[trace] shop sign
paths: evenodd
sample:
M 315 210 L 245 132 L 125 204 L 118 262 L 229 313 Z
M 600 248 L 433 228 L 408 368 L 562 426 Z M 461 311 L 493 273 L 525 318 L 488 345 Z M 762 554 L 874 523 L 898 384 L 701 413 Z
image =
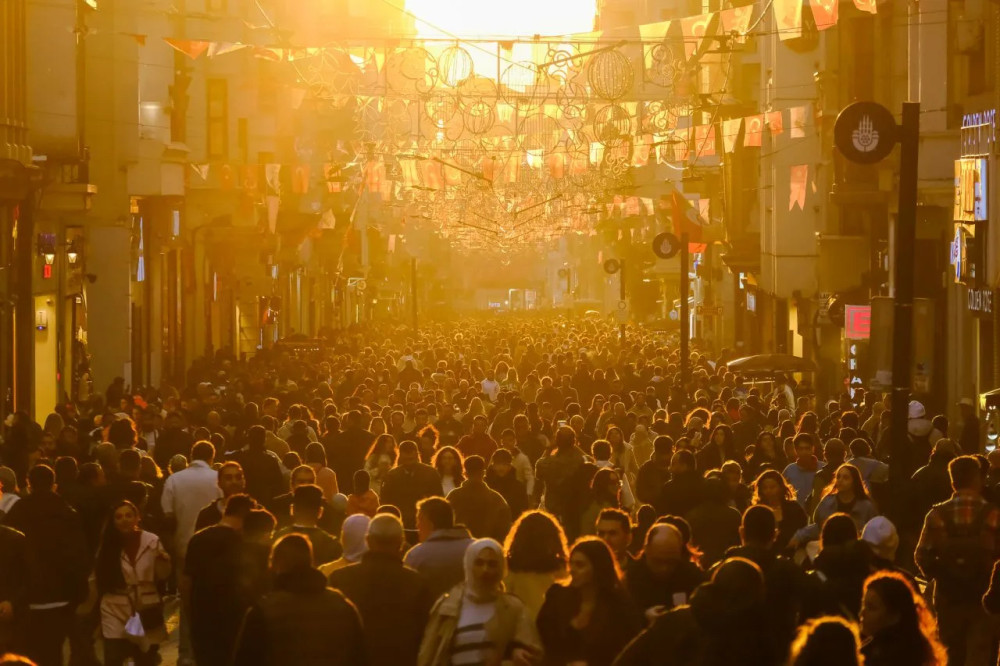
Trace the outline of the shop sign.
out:
M 871 306 L 857 305 L 846 305 L 844 309 L 845 333 L 845 337 L 849 340 L 862 340 L 870 338 L 871 334 Z
M 991 109 L 963 115 L 961 133 L 961 155 L 979 155 L 990 154 L 996 142 L 996 109 Z
M 963 158 L 955 161 L 954 174 L 955 194 L 953 216 L 954 221 L 968 222 L 987 221 L 989 208 L 988 203 L 988 162 L 986 158 Z
M 970 288 L 967 293 L 967 302 L 968 310 L 978 316 L 984 318 L 992 318 L 993 314 L 993 290 L 987 288 L 979 289 Z

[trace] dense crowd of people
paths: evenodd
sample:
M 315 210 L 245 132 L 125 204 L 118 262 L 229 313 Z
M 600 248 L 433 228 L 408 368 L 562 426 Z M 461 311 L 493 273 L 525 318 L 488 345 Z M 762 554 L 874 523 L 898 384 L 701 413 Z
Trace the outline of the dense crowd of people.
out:
M 182 388 L 129 390 L 120 379 L 86 405 L 62 404 L 39 425 L 22 412 L 7 419 L 0 448 L 0 651 L 22 654 L 40 666 L 91 665 L 154 666 L 167 635 L 164 600 L 180 599 L 178 637 L 181 666 L 456 666 L 473 665 L 982 666 L 997 663 L 1000 541 L 1000 452 L 982 456 L 979 425 L 969 403 L 956 427 L 911 401 L 905 460 L 893 460 L 888 397 L 860 391 L 823 405 L 791 376 L 753 380 L 726 370 L 731 353 L 692 353 L 685 381 L 672 339 L 636 328 L 623 339 L 603 322 L 557 319 L 498 318 L 427 326 L 422 332 L 379 326 L 342 332 L 322 351 L 298 355 L 280 345 L 240 361 L 223 351 L 193 365 Z M 905 481 L 888 492 L 889 472 Z

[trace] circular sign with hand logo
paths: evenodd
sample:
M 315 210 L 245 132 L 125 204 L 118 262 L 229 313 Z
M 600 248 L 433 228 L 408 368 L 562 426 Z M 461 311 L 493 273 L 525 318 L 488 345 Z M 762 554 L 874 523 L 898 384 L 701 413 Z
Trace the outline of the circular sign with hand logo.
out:
M 897 139 L 897 124 L 891 112 L 885 107 L 874 102 L 856 102 L 845 107 L 838 116 L 834 128 L 834 137 L 836 146 L 848 161 L 860 164 L 874 164 L 884 159 L 892 151 Z
M 603 265 L 604 271 L 608 274 L 614 274 L 618 273 L 621 267 L 619 260 L 612 258 L 605 261 Z
M 669 259 L 675 256 L 680 249 L 680 241 L 674 234 L 668 233 L 661 233 L 654 238 L 653 243 L 653 252 L 660 258 L 665 259 Z

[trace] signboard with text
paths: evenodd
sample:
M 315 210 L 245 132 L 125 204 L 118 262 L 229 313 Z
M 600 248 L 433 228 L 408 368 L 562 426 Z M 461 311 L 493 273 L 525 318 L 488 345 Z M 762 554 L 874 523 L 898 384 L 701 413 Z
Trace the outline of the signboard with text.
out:
M 870 338 L 871 334 L 871 306 L 855 305 L 845 305 L 845 337 L 849 340 L 864 340 Z

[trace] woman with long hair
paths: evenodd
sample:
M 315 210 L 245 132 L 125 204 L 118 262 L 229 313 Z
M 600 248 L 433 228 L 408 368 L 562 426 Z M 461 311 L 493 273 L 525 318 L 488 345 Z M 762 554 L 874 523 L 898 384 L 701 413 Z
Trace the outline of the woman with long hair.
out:
M 590 484 L 590 497 L 580 517 L 579 535 L 592 535 L 596 533 L 596 522 L 599 515 L 605 508 L 622 509 L 622 503 L 621 499 L 622 481 L 619 472 L 613 468 L 601 468 L 595 473 Z
M 570 553 L 570 585 L 555 583 L 548 591 L 537 621 L 547 663 L 556 666 L 583 664 L 590 666 L 610 666 L 618 654 L 642 628 L 641 617 L 624 588 L 618 563 L 605 542 L 594 537 L 583 537 L 574 544 Z
M 443 595 L 432 609 L 420 648 L 417 662 L 418 666 L 452 666 L 456 664 L 500 664 L 507 658 L 516 663 L 531 663 L 541 650 L 541 645 L 534 625 L 522 601 L 504 590 L 505 563 L 502 546 L 492 539 L 479 539 L 470 544 L 464 554 L 465 580 Z
M 799 627 L 798 634 L 792 645 L 789 666 L 860 666 L 867 661 L 862 658 L 860 650 L 860 641 L 857 628 L 840 617 L 826 616 L 808 621 Z
M 428 423 L 418 432 L 417 437 L 418 450 L 421 462 L 425 464 L 430 464 L 439 447 L 440 443 L 439 433 L 436 427 Z
M 455 447 L 445 446 L 440 448 L 433 458 L 431 464 L 440 474 L 444 496 L 446 496 L 454 489 L 460 487 L 465 480 L 463 472 L 463 458 L 461 454 Z
M 697 466 L 698 470 L 703 473 L 709 470 L 720 468 L 725 461 L 735 459 L 735 441 L 732 430 L 728 425 L 721 424 L 714 427 L 707 442 L 696 454 Z
M 844 463 L 837 470 L 831 483 L 826 487 L 814 513 L 813 522 L 796 533 L 791 542 L 792 546 L 800 546 L 818 538 L 823 524 L 832 514 L 841 513 L 849 515 L 854 521 L 859 533 L 869 520 L 879 515 L 874 503 L 869 495 L 859 469 L 850 463 Z
M 95 570 L 106 666 L 122 666 L 130 657 L 137 666 L 151 666 L 158 663 L 158 647 L 154 644 L 144 650 L 130 640 L 125 630 L 126 624 L 134 614 L 144 612 L 151 617 L 159 610 L 159 623 L 162 628 L 162 611 L 157 582 L 165 579 L 170 574 L 170 558 L 156 535 L 141 529 L 139 509 L 129 501 L 121 501 L 113 506 L 102 536 L 96 559 Z M 155 640 L 152 623 L 143 616 L 143 624 L 147 631 L 146 639 Z
M 819 420 L 817 414 L 811 411 L 803 413 L 796 426 L 796 434 L 805 432 L 814 436 L 818 436 L 819 430 Z
M 774 434 L 764 430 L 758 434 L 754 447 L 754 451 L 744 467 L 746 481 L 750 482 L 766 470 L 771 469 L 781 472 L 789 463 L 780 449 Z
M 860 619 L 862 635 L 867 639 L 862 648 L 866 666 L 946 666 L 947 655 L 944 647 L 939 640 L 936 623 L 924 600 L 914 589 L 909 581 L 899 573 L 883 571 L 869 577 L 865 583 Z
M 504 581 L 506 591 L 518 597 L 523 601 L 530 616 L 534 620 L 544 600 L 546 591 L 555 583 L 566 579 L 569 555 L 565 533 L 553 515 L 540 510 L 524 512 L 514 523 L 506 538 L 504 546 L 508 568 L 508 573 Z
M 797 532 L 808 524 L 808 518 L 803 508 L 795 499 L 794 491 L 779 471 L 770 469 L 762 472 L 753 483 L 753 491 L 752 504 L 760 504 L 768 506 L 774 513 L 777 526 L 777 534 L 774 546 L 775 552 L 781 553 L 786 550 L 790 541 Z
M 365 469 L 370 475 L 370 487 L 376 494 L 380 493 L 381 485 L 389 471 L 394 466 L 398 456 L 398 450 L 397 443 L 393 435 L 387 433 L 378 436 L 373 443 L 366 457 Z

